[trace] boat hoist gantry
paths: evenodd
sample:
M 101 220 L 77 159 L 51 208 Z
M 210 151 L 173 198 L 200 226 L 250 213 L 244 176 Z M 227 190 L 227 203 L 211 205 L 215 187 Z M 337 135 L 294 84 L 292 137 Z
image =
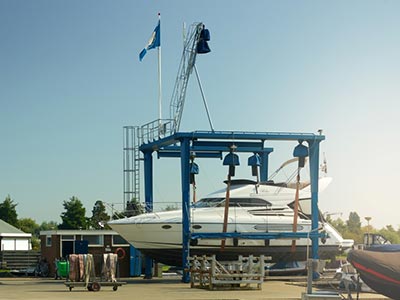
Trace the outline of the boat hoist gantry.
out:
M 205 238 L 215 238 L 224 239 L 229 238 L 252 239 L 266 239 L 287 238 L 291 239 L 302 238 L 312 238 L 311 252 L 314 259 L 318 259 L 318 239 L 324 235 L 318 232 L 318 184 L 319 162 L 319 145 L 325 138 L 322 134 L 304 133 L 262 132 L 192 131 L 194 132 L 177 132 L 161 138 L 141 144 L 140 149 L 144 154 L 145 200 L 146 207 L 153 208 L 153 152 L 157 152 L 157 158 L 172 157 L 180 158 L 181 170 L 182 223 L 182 263 L 184 270 L 189 270 L 190 240 Z M 312 228 L 311 233 L 299 232 L 242 233 L 211 232 L 207 233 L 191 233 L 190 202 L 190 168 L 192 152 L 196 153 L 196 158 L 222 158 L 223 153 L 231 153 L 231 145 L 235 144 L 235 153 L 248 153 L 257 154 L 260 158 L 260 164 L 249 161 L 251 166 L 255 165 L 260 168 L 260 181 L 266 181 L 268 176 L 268 158 L 273 149 L 264 146 L 265 141 L 293 141 L 305 147 L 305 143 L 307 144 L 310 169 Z M 188 273 L 184 271 L 183 282 L 189 282 L 190 277 Z M 228 161 L 225 165 L 230 165 Z
M 188 273 L 189 267 L 190 241 L 203 238 L 218 238 L 222 240 L 228 238 L 252 239 L 299 238 L 311 237 L 312 243 L 311 251 L 313 258 L 318 259 L 318 239 L 322 236 L 318 231 L 318 182 L 319 160 L 319 144 L 326 138 L 320 133 L 253 132 L 233 131 L 215 131 L 213 127 L 198 74 L 195 64 L 197 54 L 208 53 L 210 49 L 207 43 L 211 37 L 203 23 L 194 23 L 189 30 L 184 42 L 184 48 L 174 88 L 170 106 L 170 119 L 159 119 L 141 126 L 124 126 L 124 196 L 124 202 L 134 195 L 138 201 L 140 195 L 138 182 L 139 172 L 139 161 L 144 163 L 144 190 L 146 212 L 151 212 L 153 208 L 153 153 L 157 152 L 157 158 L 172 157 L 180 158 L 181 174 L 182 222 L 182 264 L 184 269 L 183 282 L 189 282 L 190 278 Z M 261 181 L 268 181 L 268 164 L 269 154 L 274 150 L 265 146 L 266 141 L 290 141 L 307 145 L 310 168 L 312 223 L 312 229 L 310 233 L 299 232 L 259 233 L 255 234 L 218 232 L 200 233 L 192 234 L 190 230 L 191 226 L 190 209 L 190 184 L 193 171 L 193 152 L 197 158 L 222 158 L 224 154 L 233 153 L 233 143 L 235 153 L 250 153 L 254 156 L 247 162 L 254 172 Z M 211 129 L 207 131 L 179 132 L 189 78 L 194 69 L 203 99 Z M 146 267 L 146 276 L 151 276 L 151 271 Z M 125 187 L 135 188 L 135 190 L 126 190 Z M 225 165 L 232 166 L 227 159 Z M 255 171 L 259 168 L 259 173 Z

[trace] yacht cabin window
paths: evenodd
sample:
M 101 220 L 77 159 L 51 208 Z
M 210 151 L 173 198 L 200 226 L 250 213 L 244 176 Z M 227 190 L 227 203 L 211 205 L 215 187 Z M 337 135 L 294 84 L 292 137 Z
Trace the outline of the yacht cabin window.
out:
M 271 203 L 263 199 L 257 198 L 230 198 L 229 203 L 229 207 L 248 207 L 271 206 Z M 198 208 L 211 207 L 220 207 L 225 205 L 225 198 L 203 198 L 194 204 L 194 207 Z

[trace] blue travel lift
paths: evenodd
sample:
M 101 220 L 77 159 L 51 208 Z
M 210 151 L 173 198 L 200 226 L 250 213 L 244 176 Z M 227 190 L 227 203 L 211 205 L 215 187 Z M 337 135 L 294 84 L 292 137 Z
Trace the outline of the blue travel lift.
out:
M 303 133 L 266 132 L 220 131 L 194 131 L 192 132 L 176 132 L 170 135 L 156 137 L 140 145 L 139 149 L 144 153 L 144 168 L 145 202 L 147 212 L 151 212 L 153 208 L 153 152 L 157 152 L 158 158 L 169 157 L 180 157 L 181 169 L 182 222 L 182 264 L 184 272 L 181 280 L 187 284 L 190 280 L 189 268 L 190 244 L 191 239 L 212 238 L 268 239 L 285 238 L 305 238 L 310 237 L 312 242 L 311 249 L 312 258 L 318 260 L 318 239 L 325 235 L 318 232 L 318 185 L 319 163 L 319 145 L 325 138 L 323 134 Z M 254 169 L 260 167 L 260 181 L 266 181 L 268 177 L 268 164 L 269 154 L 274 150 L 263 145 L 267 141 L 293 141 L 298 143 L 292 154 L 300 160 L 309 155 L 311 190 L 312 216 L 312 229 L 310 233 L 298 232 L 260 233 L 226 233 L 220 232 L 198 233 L 191 233 L 190 214 L 190 173 L 197 172 L 193 168 L 191 154 L 195 152 L 196 158 L 221 158 L 224 152 L 228 152 L 228 158 L 224 158 L 224 164 L 232 168 L 239 163 L 233 155 L 232 145 L 235 153 L 254 153 L 247 163 Z M 146 269 L 145 276 L 151 279 L 151 262 L 149 258 L 146 262 Z
M 160 118 L 154 122 L 148 123 L 140 127 L 126 127 L 128 137 L 130 130 L 137 130 L 138 146 L 144 157 L 144 175 L 146 212 L 151 212 L 153 208 L 153 152 L 158 152 L 158 158 L 169 157 L 180 157 L 181 161 L 182 228 L 182 263 L 184 271 L 182 281 L 187 283 L 190 279 L 188 271 L 189 266 L 188 259 L 190 252 L 190 239 L 209 238 L 218 238 L 222 240 L 226 238 L 255 239 L 292 238 L 305 238 L 309 235 L 312 240 L 312 257 L 318 259 L 318 238 L 325 236 L 318 233 L 318 182 L 319 160 L 319 145 L 325 138 L 322 134 L 304 133 L 222 131 L 215 131 L 212 124 L 196 65 L 197 54 L 205 54 L 211 51 L 207 43 L 210 39 L 210 33 L 201 22 L 192 24 L 184 40 L 184 47 L 170 106 L 170 119 L 162 120 L 160 111 Z M 254 153 L 248 162 L 254 172 L 260 168 L 260 181 L 268 181 L 268 158 L 273 149 L 264 147 L 264 141 L 299 141 L 293 155 L 301 160 L 309 155 L 311 181 L 312 223 L 312 230 L 308 233 L 293 232 L 275 233 L 258 233 L 254 234 L 213 232 L 207 233 L 190 233 L 190 183 L 198 170 L 193 161 L 191 153 L 195 153 L 197 158 L 222 158 L 223 152 L 228 152 L 228 157 L 225 157 L 223 164 L 229 166 L 230 173 L 239 162 L 235 153 Z M 179 129 L 184 106 L 189 78 L 194 70 L 196 75 L 211 129 L 211 131 L 180 132 Z M 145 278 L 152 278 L 152 259 L 146 258 L 146 265 Z M 126 192 L 126 196 L 131 200 L 131 196 L 139 196 L 138 190 Z M 125 170 L 138 172 L 138 166 Z M 138 164 L 139 159 L 134 158 L 135 163 Z M 125 150 L 129 150 L 130 146 L 124 147 Z M 308 147 L 301 143 L 307 142 Z M 138 180 L 138 174 L 134 176 Z M 136 145 L 132 145 L 135 150 Z

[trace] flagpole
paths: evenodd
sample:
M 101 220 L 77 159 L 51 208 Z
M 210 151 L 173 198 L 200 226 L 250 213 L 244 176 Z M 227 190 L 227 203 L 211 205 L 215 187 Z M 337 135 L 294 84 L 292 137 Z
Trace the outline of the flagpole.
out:
M 160 136 L 163 132 L 162 127 L 162 90 L 161 71 L 161 42 L 160 45 L 158 48 L 158 96 L 159 116 L 159 134 Z M 160 13 L 158 13 L 159 23 L 160 21 Z M 160 39 L 161 37 L 161 24 L 160 26 Z

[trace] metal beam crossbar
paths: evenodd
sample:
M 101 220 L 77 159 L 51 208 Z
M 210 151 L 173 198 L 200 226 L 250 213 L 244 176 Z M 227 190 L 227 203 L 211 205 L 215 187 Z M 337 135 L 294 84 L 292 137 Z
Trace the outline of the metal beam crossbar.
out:
M 245 142 L 239 141 L 241 142 L 235 141 L 214 141 L 194 140 L 192 144 L 192 147 L 200 150 L 203 149 L 217 148 L 221 150 L 229 151 L 232 144 L 233 144 L 242 151 L 243 151 L 244 148 L 251 148 L 255 150 L 262 150 L 263 148 L 263 142 Z
M 195 153 L 196 157 L 217 158 L 222 158 L 222 152 L 229 152 L 232 142 L 201 141 L 193 141 L 190 151 Z M 263 142 L 244 142 L 234 142 L 238 152 L 265 153 L 269 153 L 273 152 L 273 148 L 263 148 Z M 180 146 L 171 145 L 160 148 L 157 152 L 159 157 L 180 157 Z
M 293 140 L 295 141 L 300 139 L 303 140 L 324 140 L 326 136 L 312 133 L 300 133 L 278 132 L 257 132 L 235 131 L 195 131 L 190 133 L 182 132 L 175 133 L 179 140 L 180 137 L 188 137 L 188 135 L 193 135 L 198 138 L 223 139 L 228 139 L 232 140 L 239 139 L 239 140 L 244 139 L 254 140 L 258 139 L 263 140 L 287 140 L 285 141 Z
M 296 239 L 312 237 L 322 238 L 326 238 L 326 233 L 314 233 L 310 234 L 307 232 L 276 232 L 254 233 L 241 233 L 237 232 L 229 233 L 223 233 L 219 232 L 217 233 L 191 233 L 191 240 L 200 239 L 222 239 L 227 238 L 250 239 L 257 240 L 280 239 Z
M 196 157 L 199 158 L 217 158 L 222 159 L 222 152 L 218 151 L 201 151 L 203 152 L 196 151 Z M 177 158 L 181 157 L 180 151 L 160 150 L 157 152 L 158 158 L 160 158 L 164 157 L 169 158 Z
M 321 141 L 325 139 L 325 135 L 319 135 L 311 133 L 298 133 L 276 132 L 253 132 L 213 131 L 215 132 L 207 131 L 195 131 L 193 132 L 178 132 L 172 135 L 161 138 L 141 145 L 140 150 L 143 151 L 150 151 L 148 150 L 156 151 L 163 147 L 174 144 L 186 138 L 195 141 L 200 139 L 217 140 L 227 140 L 231 143 L 240 140 L 257 140 L 264 141 L 268 140 L 279 141 L 296 141 L 300 140 L 310 142 Z

